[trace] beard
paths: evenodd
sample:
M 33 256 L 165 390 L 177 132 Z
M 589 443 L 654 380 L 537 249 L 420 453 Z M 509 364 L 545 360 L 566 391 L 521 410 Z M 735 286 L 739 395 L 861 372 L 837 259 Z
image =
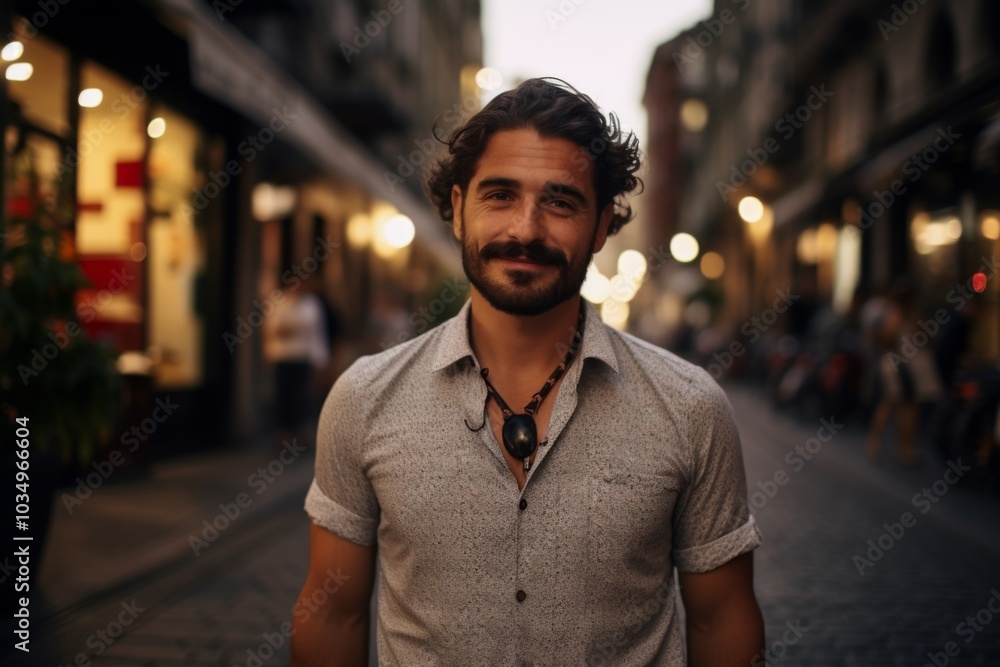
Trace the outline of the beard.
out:
M 591 258 L 590 254 L 584 254 L 571 261 L 559 250 L 536 243 L 525 245 L 513 240 L 504 242 L 497 241 L 489 243 L 477 251 L 468 238 L 463 224 L 461 231 L 462 257 L 463 268 L 470 282 L 496 310 L 516 316 L 533 316 L 542 314 L 580 293 Z M 493 281 L 487 277 L 489 260 L 498 258 L 524 258 L 556 267 L 559 273 L 554 277 L 548 271 L 501 269 L 507 278 L 503 282 Z M 597 231 L 595 227 L 594 237 L 591 241 L 591 248 Z

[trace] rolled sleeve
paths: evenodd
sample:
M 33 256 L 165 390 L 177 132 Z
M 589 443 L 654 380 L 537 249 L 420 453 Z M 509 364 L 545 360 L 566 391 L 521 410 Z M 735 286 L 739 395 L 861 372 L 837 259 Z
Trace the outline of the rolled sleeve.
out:
M 305 509 L 310 518 L 315 524 L 328 530 L 347 540 L 363 546 L 372 546 L 376 543 L 377 521 L 366 517 L 360 516 L 341 505 L 325 494 L 314 479 L 307 494 L 305 502 Z
M 689 434 L 690 453 L 688 482 L 675 509 L 673 559 L 678 570 L 686 572 L 705 572 L 720 566 L 732 559 L 761 545 L 761 535 L 747 503 L 746 483 L 740 438 L 731 406 L 722 389 L 705 372 L 701 389 L 698 393 L 698 411 L 692 411 Z
M 678 569 L 683 572 L 702 573 L 715 569 L 736 557 L 757 548 L 762 542 L 761 535 L 752 514 L 746 523 L 735 530 L 707 544 L 674 551 L 674 563 Z
M 340 376 L 328 395 L 321 411 L 317 433 L 315 476 L 305 499 L 305 510 L 314 523 L 347 540 L 363 546 L 375 545 L 380 512 L 379 504 L 367 472 L 363 447 L 367 430 L 367 412 L 358 398 L 364 391 L 363 373 L 356 363 Z

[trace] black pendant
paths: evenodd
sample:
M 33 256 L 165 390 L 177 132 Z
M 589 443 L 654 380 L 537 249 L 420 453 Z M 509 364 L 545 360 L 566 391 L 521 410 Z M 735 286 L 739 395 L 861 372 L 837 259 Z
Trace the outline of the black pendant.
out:
M 537 443 L 537 434 L 536 427 L 533 417 L 528 414 L 514 414 L 504 422 L 502 433 L 504 444 L 508 452 L 517 459 L 525 460 L 535 451 Z

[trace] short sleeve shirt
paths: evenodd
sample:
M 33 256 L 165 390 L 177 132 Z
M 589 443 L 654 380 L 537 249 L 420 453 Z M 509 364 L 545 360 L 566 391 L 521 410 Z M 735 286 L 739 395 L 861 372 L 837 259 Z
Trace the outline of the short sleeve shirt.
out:
M 749 510 L 739 435 L 727 397 L 706 371 L 669 352 L 606 325 L 588 302 L 582 345 L 556 394 L 545 443 L 520 489 L 485 418 L 486 388 L 468 338 L 471 301 L 467 301 L 457 316 L 433 330 L 381 353 L 360 358 L 339 378 L 326 399 L 319 422 L 315 477 L 306 499 L 306 510 L 314 523 L 356 544 L 378 547 L 377 644 L 380 665 L 487 665 L 494 667 L 561 665 L 686 665 L 683 631 L 677 615 L 674 570 L 705 573 L 760 545 L 760 534 Z

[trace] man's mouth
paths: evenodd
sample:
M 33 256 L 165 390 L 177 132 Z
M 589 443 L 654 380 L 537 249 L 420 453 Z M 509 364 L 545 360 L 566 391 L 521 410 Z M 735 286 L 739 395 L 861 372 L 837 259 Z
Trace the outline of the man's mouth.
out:
M 500 260 L 514 264 L 524 266 L 531 266 L 536 267 L 549 266 L 551 262 L 542 261 L 521 256 L 519 257 L 499 257 Z

